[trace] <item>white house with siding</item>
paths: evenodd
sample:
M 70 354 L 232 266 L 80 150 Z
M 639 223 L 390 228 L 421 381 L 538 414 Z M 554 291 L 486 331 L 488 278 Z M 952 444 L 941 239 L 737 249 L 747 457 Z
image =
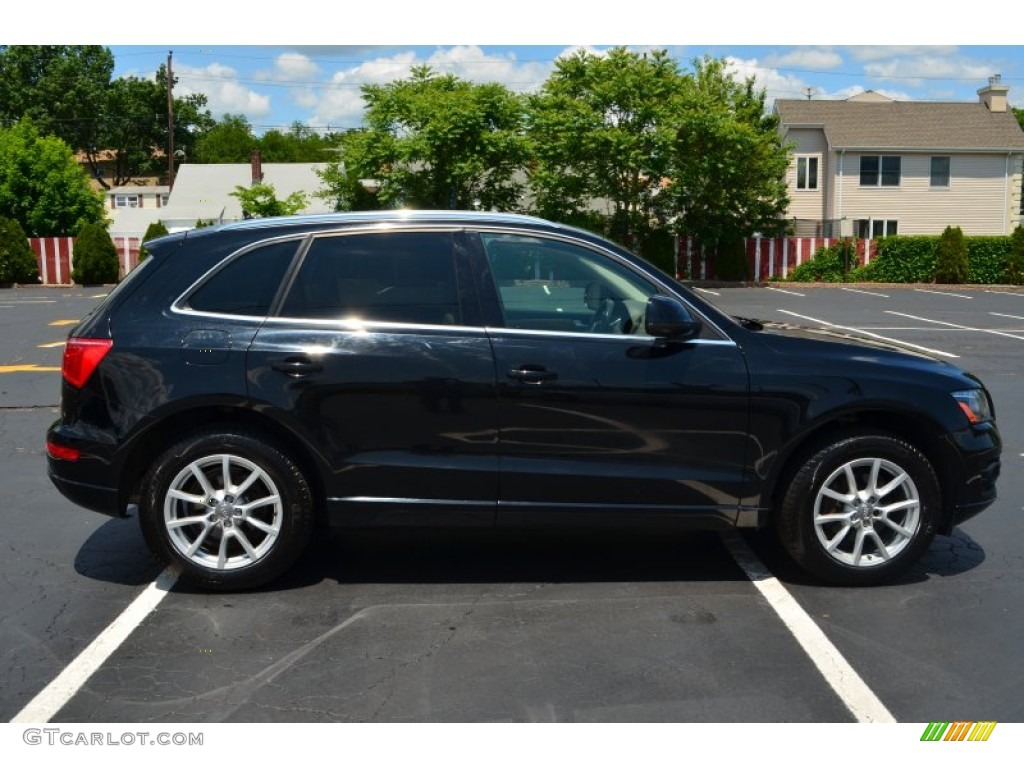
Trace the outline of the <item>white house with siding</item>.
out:
M 787 177 L 795 235 L 824 236 L 855 235 L 864 239 L 894 234 L 939 234 L 949 225 L 961 227 L 966 235 L 1008 235 L 1021 221 L 1022 203 L 1021 195 L 1024 134 L 1007 102 L 1008 90 L 997 74 L 978 93 L 979 101 L 950 103 L 896 101 L 870 91 L 846 100 L 776 100 L 775 106 L 784 138 L 794 145 Z

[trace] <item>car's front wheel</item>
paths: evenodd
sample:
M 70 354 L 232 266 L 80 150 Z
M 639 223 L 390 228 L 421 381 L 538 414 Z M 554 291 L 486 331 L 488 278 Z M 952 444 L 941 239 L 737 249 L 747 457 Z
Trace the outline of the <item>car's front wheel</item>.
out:
M 830 583 L 857 585 L 877 584 L 892 579 L 920 557 L 934 537 L 940 502 L 939 483 L 930 461 L 918 450 L 899 438 L 880 434 L 862 434 L 839 439 L 822 446 L 803 461 L 784 495 L 777 519 L 780 539 L 791 556 L 809 572 Z
M 314 510 L 309 484 L 298 466 L 278 448 L 255 434 L 234 430 L 204 432 L 190 437 L 171 447 L 157 460 L 145 481 L 140 507 L 140 525 L 150 549 L 184 581 L 210 589 L 230 590 L 256 587 L 277 578 L 291 566 L 307 546 L 313 528 Z

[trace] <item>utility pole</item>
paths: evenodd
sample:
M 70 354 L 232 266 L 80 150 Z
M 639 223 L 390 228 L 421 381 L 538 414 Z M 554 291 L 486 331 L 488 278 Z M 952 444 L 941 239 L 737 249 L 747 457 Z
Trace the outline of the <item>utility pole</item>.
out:
M 168 163 L 168 184 L 170 188 L 173 188 L 175 176 L 174 167 L 174 121 L 173 98 L 173 82 L 172 59 L 173 51 L 169 51 L 167 62 L 167 84 L 168 124 L 168 147 L 167 151 Z

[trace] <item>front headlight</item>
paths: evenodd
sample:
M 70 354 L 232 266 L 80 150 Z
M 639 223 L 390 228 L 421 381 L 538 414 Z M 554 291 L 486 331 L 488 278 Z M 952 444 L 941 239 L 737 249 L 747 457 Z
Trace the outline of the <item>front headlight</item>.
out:
M 971 424 L 976 424 L 993 419 L 993 410 L 989 399 L 985 391 L 981 389 L 952 392 L 952 396 L 968 419 Z

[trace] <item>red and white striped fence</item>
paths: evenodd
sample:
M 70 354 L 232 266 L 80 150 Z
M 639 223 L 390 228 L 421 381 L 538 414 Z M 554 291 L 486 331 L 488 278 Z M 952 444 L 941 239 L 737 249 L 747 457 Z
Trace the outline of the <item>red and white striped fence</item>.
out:
M 65 285 L 72 284 L 74 237 L 46 237 L 44 238 L 29 238 L 29 243 L 36 255 L 41 282 L 50 285 Z M 130 237 L 113 237 L 112 239 L 118 252 L 120 266 L 119 277 L 122 278 L 138 265 L 138 255 L 140 244 L 140 238 Z
M 768 238 L 756 237 L 744 239 L 748 263 L 748 272 L 753 282 L 761 282 L 776 278 L 786 278 L 793 269 L 812 258 L 818 249 L 838 243 L 838 238 L 808 237 L 790 237 Z M 691 237 L 679 238 L 679 251 L 677 261 L 677 278 L 698 281 L 716 279 L 712 260 L 706 257 L 698 243 Z M 869 263 L 876 253 L 876 243 L 871 240 L 857 240 L 857 264 L 851 264 L 851 268 Z

